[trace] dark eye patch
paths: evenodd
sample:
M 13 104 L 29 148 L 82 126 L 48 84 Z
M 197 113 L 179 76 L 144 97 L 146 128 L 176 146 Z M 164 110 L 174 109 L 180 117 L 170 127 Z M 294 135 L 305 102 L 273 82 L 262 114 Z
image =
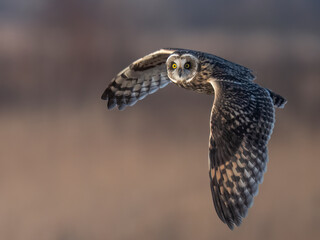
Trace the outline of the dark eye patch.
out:
M 174 62 L 172 62 L 170 66 L 172 70 L 173 69 L 176 69 L 177 68 L 177 64 Z
M 186 69 L 190 69 L 191 67 L 191 63 L 190 62 L 186 62 L 184 65 L 185 70 Z

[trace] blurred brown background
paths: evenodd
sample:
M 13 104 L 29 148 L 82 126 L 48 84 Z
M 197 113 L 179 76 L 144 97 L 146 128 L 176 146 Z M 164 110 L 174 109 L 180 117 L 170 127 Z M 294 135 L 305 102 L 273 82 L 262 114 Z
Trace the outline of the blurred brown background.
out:
M 320 239 L 320 186 L 319 181 L 320 111 L 320 27 L 320 1 L 272 0 L 261 2 L 250 0 L 241 1 L 181 0 L 138 1 L 94 0 L 0 0 L 0 239 L 46 240 L 105 239 Z M 195 49 L 215 54 L 253 69 L 257 77 L 256 82 L 279 93 L 289 99 L 285 109 L 277 110 L 277 122 L 269 145 L 270 161 L 260 192 L 241 227 L 231 231 L 217 218 L 211 198 L 207 166 L 209 123 L 212 97 L 186 91 L 171 85 L 124 111 L 108 111 L 100 96 L 112 77 L 132 61 L 163 47 L 175 47 Z

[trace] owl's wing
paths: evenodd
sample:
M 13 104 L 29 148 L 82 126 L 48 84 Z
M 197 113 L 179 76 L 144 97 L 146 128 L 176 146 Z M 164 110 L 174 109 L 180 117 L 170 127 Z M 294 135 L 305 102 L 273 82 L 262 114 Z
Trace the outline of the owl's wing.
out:
M 112 109 L 117 105 L 119 110 L 124 109 L 127 105 L 131 106 L 148 95 L 153 93 L 159 89 L 165 87 L 170 81 L 167 75 L 166 62 L 168 56 L 174 52 L 174 49 L 161 49 L 135 61 L 117 75 L 111 82 L 104 92 L 101 98 L 107 101 L 107 105 L 108 109 Z
M 213 200 L 216 211 L 220 219 L 232 229 L 235 225 L 240 226 L 242 219 L 246 216 L 248 209 L 253 205 L 253 198 L 258 192 L 258 186 L 263 180 L 263 175 L 266 170 L 266 165 L 268 161 L 268 155 L 267 144 L 273 129 L 274 121 L 274 109 L 272 101 L 268 91 L 253 83 L 245 84 L 212 80 L 211 82 L 216 94 L 211 114 L 211 130 L 209 142 L 209 174 Z

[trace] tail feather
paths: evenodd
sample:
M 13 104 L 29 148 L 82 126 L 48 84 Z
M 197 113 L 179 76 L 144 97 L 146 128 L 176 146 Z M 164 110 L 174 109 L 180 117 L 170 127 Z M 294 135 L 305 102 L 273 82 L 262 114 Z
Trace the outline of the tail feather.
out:
M 277 94 L 272 91 L 268 89 L 267 90 L 269 91 L 270 95 L 273 100 L 273 103 L 275 107 L 280 108 L 284 108 L 284 107 L 287 102 L 287 100 L 278 94 Z

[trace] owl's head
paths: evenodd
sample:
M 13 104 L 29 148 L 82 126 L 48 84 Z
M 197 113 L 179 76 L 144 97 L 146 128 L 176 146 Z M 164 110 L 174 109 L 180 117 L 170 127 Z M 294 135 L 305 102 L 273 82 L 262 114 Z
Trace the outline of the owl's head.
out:
M 188 53 L 181 54 L 175 53 L 173 53 L 173 54 L 169 56 L 166 62 L 167 70 L 168 77 L 169 77 L 171 81 L 176 82 L 174 83 L 181 81 L 191 81 L 196 75 L 199 71 L 199 68 L 200 64 L 198 58 Z

